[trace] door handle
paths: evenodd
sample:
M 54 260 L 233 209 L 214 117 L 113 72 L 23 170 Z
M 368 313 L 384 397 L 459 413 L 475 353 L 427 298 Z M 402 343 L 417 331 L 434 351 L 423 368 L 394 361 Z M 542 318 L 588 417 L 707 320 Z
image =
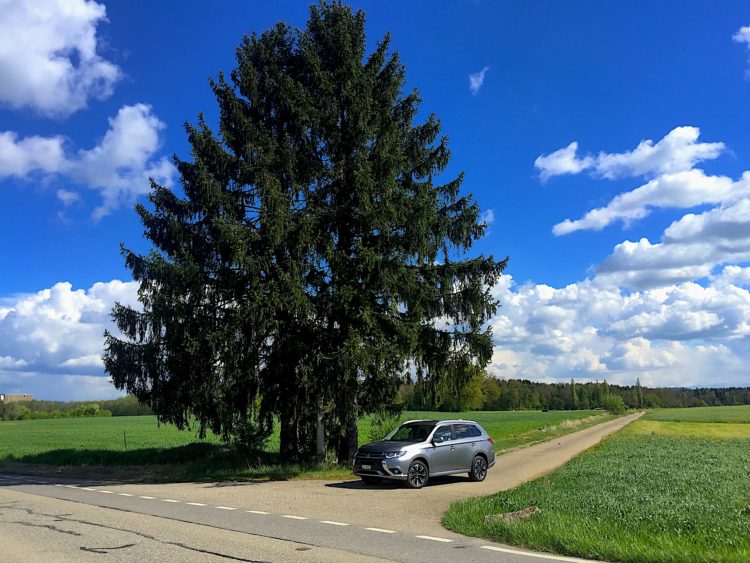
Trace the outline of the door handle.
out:
M 455 450 L 455 446 L 451 446 L 451 451 L 454 451 Z

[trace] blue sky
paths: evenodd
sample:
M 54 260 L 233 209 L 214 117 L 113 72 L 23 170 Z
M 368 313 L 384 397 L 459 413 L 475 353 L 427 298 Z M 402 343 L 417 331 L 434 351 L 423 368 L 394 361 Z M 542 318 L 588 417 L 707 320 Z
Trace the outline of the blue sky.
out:
M 491 220 L 488 234 L 474 251 L 510 257 L 508 272 L 493 290 L 504 305 L 492 323 L 497 351 L 489 370 L 500 377 L 521 377 L 546 381 L 586 379 L 658 385 L 750 385 L 750 199 L 750 179 L 741 175 L 750 168 L 750 29 L 750 6 L 741 2 L 557 2 L 353 2 L 366 11 L 368 38 L 372 44 L 388 32 L 407 69 L 408 86 L 421 91 L 424 112 L 440 115 L 454 155 L 448 172 L 466 171 L 465 191 L 472 191 Z M 176 181 L 167 157 L 189 155 L 182 125 L 204 111 L 211 123 L 217 113 L 207 78 L 233 68 L 235 48 L 244 33 L 261 32 L 279 20 L 304 27 L 308 6 L 302 2 L 96 2 L 50 1 L 0 4 L 0 68 L 0 389 L 63 399 L 114 396 L 98 357 L 113 300 L 135 301 L 135 288 L 119 254 L 119 243 L 141 250 L 148 248 L 131 205 L 147 192 L 149 175 L 167 184 Z

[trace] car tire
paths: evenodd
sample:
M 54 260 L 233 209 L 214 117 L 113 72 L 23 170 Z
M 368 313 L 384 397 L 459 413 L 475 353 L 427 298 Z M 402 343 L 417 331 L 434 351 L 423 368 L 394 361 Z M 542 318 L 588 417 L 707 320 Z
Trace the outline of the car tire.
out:
M 363 482 L 367 484 L 379 484 L 382 482 L 382 478 L 374 476 L 360 476 Z
M 486 478 L 488 467 L 487 461 L 484 457 L 480 455 L 476 455 L 472 462 L 471 470 L 469 473 L 470 480 L 476 482 L 481 482 Z
M 429 470 L 425 462 L 419 460 L 415 460 L 410 465 L 407 474 L 406 484 L 408 488 L 415 489 L 419 489 L 425 486 L 429 479 Z

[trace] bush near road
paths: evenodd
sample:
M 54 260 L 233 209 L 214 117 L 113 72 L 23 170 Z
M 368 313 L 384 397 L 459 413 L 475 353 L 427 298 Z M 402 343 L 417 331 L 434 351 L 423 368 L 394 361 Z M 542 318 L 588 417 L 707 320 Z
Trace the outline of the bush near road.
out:
M 155 416 L 97 419 L 71 419 L 0 422 L 0 461 L 63 466 L 157 466 L 164 478 L 174 479 L 249 478 L 342 478 L 351 476 L 350 468 L 331 464 L 313 465 L 280 463 L 278 457 L 278 432 L 271 437 L 264 451 L 252 451 L 222 444 L 217 437 L 210 435 L 204 440 L 199 440 L 194 432 L 180 431 L 169 425 L 157 426 Z M 404 412 L 400 420 L 423 418 L 461 418 L 477 420 L 495 440 L 495 449 L 499 451 L 559 436 L 612 418 L 599 411 L 554 411 L 488 412 L 457 413 L 431 412 Z M 364 443 L 370 439 L 372 417 L 360 419 L 360 439 Z M 394 420 L 373 429 L 380 435 L 390 430 L 387 425 L 399 422 Z
M 648 414 L 552 474 L 512 489 L 489 496 L 455 503 L 444 517 L 444 524 L 454 531 L 545 551 L 604 560 L 636 562 L 689 561 L 750 561 L 750 406 L 738 407 L 716 407 L 658 411 Z M 531 518 L 514 522 L 497 521 L 484 525 L 484 515 L 516 511 L 532 505 L 540 508 L 540 513 Z M 696 422 L 702 420 L 731 420 L 735 422 Z

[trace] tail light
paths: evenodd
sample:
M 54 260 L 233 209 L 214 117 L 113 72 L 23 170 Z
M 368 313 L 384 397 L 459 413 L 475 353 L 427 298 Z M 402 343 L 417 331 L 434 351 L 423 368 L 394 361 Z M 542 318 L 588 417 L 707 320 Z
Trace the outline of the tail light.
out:
M 488 441 L 489 443 L 493 445 L 494 445 L 494 440 L 490 437 L 489 436 Z

